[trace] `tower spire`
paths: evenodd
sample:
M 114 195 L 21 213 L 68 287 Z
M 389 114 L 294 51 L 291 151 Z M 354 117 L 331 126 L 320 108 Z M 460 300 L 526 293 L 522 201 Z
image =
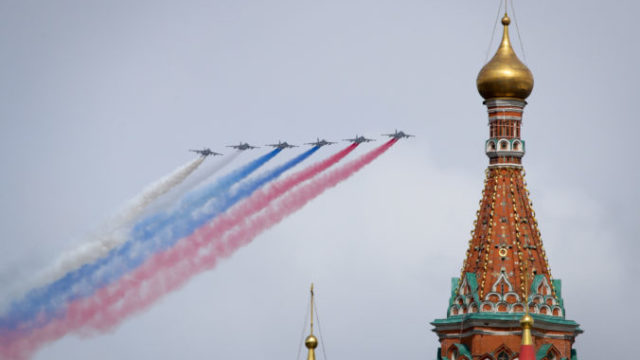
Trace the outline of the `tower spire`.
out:
M 311 299 L 310 302 L 310 334 L 313 335 L 313 322 L 314 318 L 313 314 L 314 296 L 314 287 L 313 283 L 311 283 L 310 290 Z
M 534 315 L 536 319 L 536 341 L 539 346 L 538 352 L 548 354 L 547 358 L 574 358 L 572 346 L 576 336 L 582 332 L 577 323 L 566 319 L 560 281 L 552 279 L 536 218 L 526 185 L 522 163 L 525 152 L 525 142 L 521 137 L 522 113 L 533 87 L 533 74 L 517 57 L 512 47 L 509 35 L 510 20 L 505 0 L 505 13 L 502 18 L 503 34 L 501 42 L 495 54 L 479 73 L 477 79 L 477 88 L 488 110 L 490 135 L 485 144 L 485 151 L 489 159 L 485 183 L 460 277 L 454 278 L 446 319 L 436 319 L 433 323 L 441 344 L 439 358 L 472 360 L 493 353 L 496 359 L 510 359 L 520 347 L 519 360 L 533 360 L 534 350 L 532 331 Z
M 318 344 L 318 340 L 313 334 L 313 325 L 314 313 L 313 309 L 314 301 L 314 287 L 312 282 L 310 289 L 310 333 L 305 340 L 305 345 L 308 349 L 308 353 L 307 360 L 316 360 L 315 353 L 315 349 Z

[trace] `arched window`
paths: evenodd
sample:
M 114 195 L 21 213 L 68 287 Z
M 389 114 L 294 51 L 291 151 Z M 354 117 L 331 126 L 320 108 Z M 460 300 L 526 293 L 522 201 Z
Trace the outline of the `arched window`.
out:
M 450 356 L 451 360 L 456 360 L 458 357 L 458 353 L 456 349 L 454 349 L 453 351 L 452 349 Z
M 542 360 L 558 360 L 558 357 L 556 353 L 555 353 L 553 349 L 550 349 Z
M 502 351 L 497 355 L 496 359 L 499 360 L 509 360 L 509 355 L 506 351 Z

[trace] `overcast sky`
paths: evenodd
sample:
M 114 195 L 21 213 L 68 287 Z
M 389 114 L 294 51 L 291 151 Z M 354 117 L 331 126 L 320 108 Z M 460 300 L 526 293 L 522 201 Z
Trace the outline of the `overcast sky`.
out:
M 35 359 L 294 359 L 300 345 L 310 282 L 316 282 L 321 331 L 328 359 L 434 359 L 439 343 L 428 322 L 446 315 L 451 277 L 459 276 L 482 187 L 487 160 L 482 148 L 488 133 L 486 109 L 475 87 L 475 77 L 485 62 L 499 1 L 322 0 L 220 1 L 0 1 L 0 187 L 0 285 L 28 278 L 74 247 L 144 186 L 193 158 L 185 149 L 207 146 L 218 152 L 241 140 L 263 145 L 280 139 L 299 144 L 322 136 L 334 141 L 358 134 L 374 137 L 397 128 L 418 136 L 399 143 L 370 166 L 316 200 L 227 259 L 108 334 L 85 336 L 71 335 L 40 350 Z M 574 344 L 581 360 L 620 357 L 637 352 L 634 342 L 637 292 L 640 183 L 637 112 L 640 54 L 637 1 L 541 1 L 516 2 L 517 21 L 535 86 L 524 113 L 523 138 L 528 142 L 524 166 L 553 276 L 562 279 L 567 318 L 578 321 L 585 331 Z M 262 151 L 239 156 L 228 170 L 260 155 Z M 308 163 L 337 151 L 335 147 L 320 150 Z M 520 43 L 512 25 L 512 41 L 522 59 Z M 270 167 L 299 152 L 294 150 L 279 157 Z M 494 53 L 500 33 L 498 28 L 490 52 Z M 352 158 L 375 145 L 363 145 Z

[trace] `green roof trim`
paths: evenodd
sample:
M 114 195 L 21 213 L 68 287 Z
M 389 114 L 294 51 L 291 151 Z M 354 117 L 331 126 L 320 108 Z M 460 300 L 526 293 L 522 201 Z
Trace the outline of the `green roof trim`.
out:
M 454 303 L 456 295 L 456 293 L 460 280 L 460 279 L 456 277 L 452 277 L 454 278 L 451 278 L 451 294 L 449 303 L 449 307 Z
M 451 315 L 444 319 L 435 319 L 432 323 L 433 325 L 450 324 L 473 319 L 484 320 L 508 320 L 519 321 L 523 315 L 523 313 L 484 313 L 476 313 L 456 315 Z M 538 314 L 530 314 L 534 319 L 551 323 L 556 324 L 576 326 L 580 325 L 574 321 L 561 318 L 555 316 Z
M 530 294 L 538 294 L 538 292 L 537 290 L 544 278 L 544 275 L 543 275 L 537 274 L 539 275 L 535 275 L 534 279 L 531 284 L 530 289 Z
M 478 294 L 478 285 L 475 273 L 468 272 L 468 273 L 464 274 L 466 275 L 467 283 L 468 283 L 471 290 L 471 292 L 474 298 L 474 301 L 478 304 L 480 304 L 480 300 Z
M 467 347 L 463 344 L 457 343 L 455 343 L 456 348 L 458 349 L 459 355 L 465 356 L 470 360 L 474 359 L 473 358 Z
M 576 349 L 572 349 L 571 352 L 571 360 L 578 360 L 577 351 Z
M 540 360 L 544 357 L 545 357 L 552 345 L 550 344 L 543 344 L 538 350 L 536 353 L 536 360 Z
M 479 304 L 480 300 L 478 294 L 478 285 L 475 273 L 470 272 L 465 274 L 465 279 L 470 288 L 470 290 L 475 302 Z M 461 278 L 451 278 L 451 295 L 449 303 L 449 308 L 453 305 L 457 296 L 457 291 L 461 283 Z
M 554 279 L 552 281 L 556 296 L 559 305 L 563 310 L 564 313 L 564 307 L 562 295 L 562 283 L 561 279 Z
M 563 317 L 565 312 L 563 303 L 561 287 L 562 287 L 561 279 L 553 279 L 551 285 L 555 291 L 555 295 L 557 302 L 558 306 L 562 309 Z M 534 279 L 531 284 L 530 291 L 530 295 L 535 295 L 539 294 L 538 292 L 538 288 L 545 278 L 545 276 L 539 274 L 535 275 Z M 529 300 L 532 298 L 528 299 Z

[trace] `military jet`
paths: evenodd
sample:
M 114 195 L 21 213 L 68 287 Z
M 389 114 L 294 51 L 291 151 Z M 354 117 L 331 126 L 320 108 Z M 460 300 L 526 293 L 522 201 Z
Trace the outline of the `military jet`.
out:
M 324 139 L 320 140 L 318 137 L 316 142 L 306 143 L 304 144 L 307 145 L 311 145 L 315 147 L 322 147 L 322 146 L 335 144 L 335 142 L 330 142 Z
M 228 147 L 244 151 L 244 150 L 255 149 L 259 147 L 249 145 L 249 144 L 245 142 L 245 143 L 240 142 L 238 145 L 230 145 L 226 147 Z
M 284 142 L 279 141 L 277 144 L 268 144 L 264 146 L 269 146 L 280 149 L 292 148 L 297 147 L 296 145 L 292 145 L 287 143 L 286 141 Z
M 402 131 L 398 131 L 397 128 L 394 133 L 388 134 L 382 134 L 383 136 L 387 136 L 391 138 L 398 139 L 406 138 L 415 137 L 415 135 L 407 134 Z
M 374 141 L 376 140 L 365 138 L 367 137 L 355 135 L 355 138 L 349 139 L 344 139 L 344 141 L 347 141 L 359 144 L 365 142 L 369 142 Z
M 219 156 L 223 155 L 223 154 L 215 152 L 208 148 L 204 148 L 201 150 L 196 150 L 190 149 L 189 151 L 197 153 L 204 157 L 211 156 Z

